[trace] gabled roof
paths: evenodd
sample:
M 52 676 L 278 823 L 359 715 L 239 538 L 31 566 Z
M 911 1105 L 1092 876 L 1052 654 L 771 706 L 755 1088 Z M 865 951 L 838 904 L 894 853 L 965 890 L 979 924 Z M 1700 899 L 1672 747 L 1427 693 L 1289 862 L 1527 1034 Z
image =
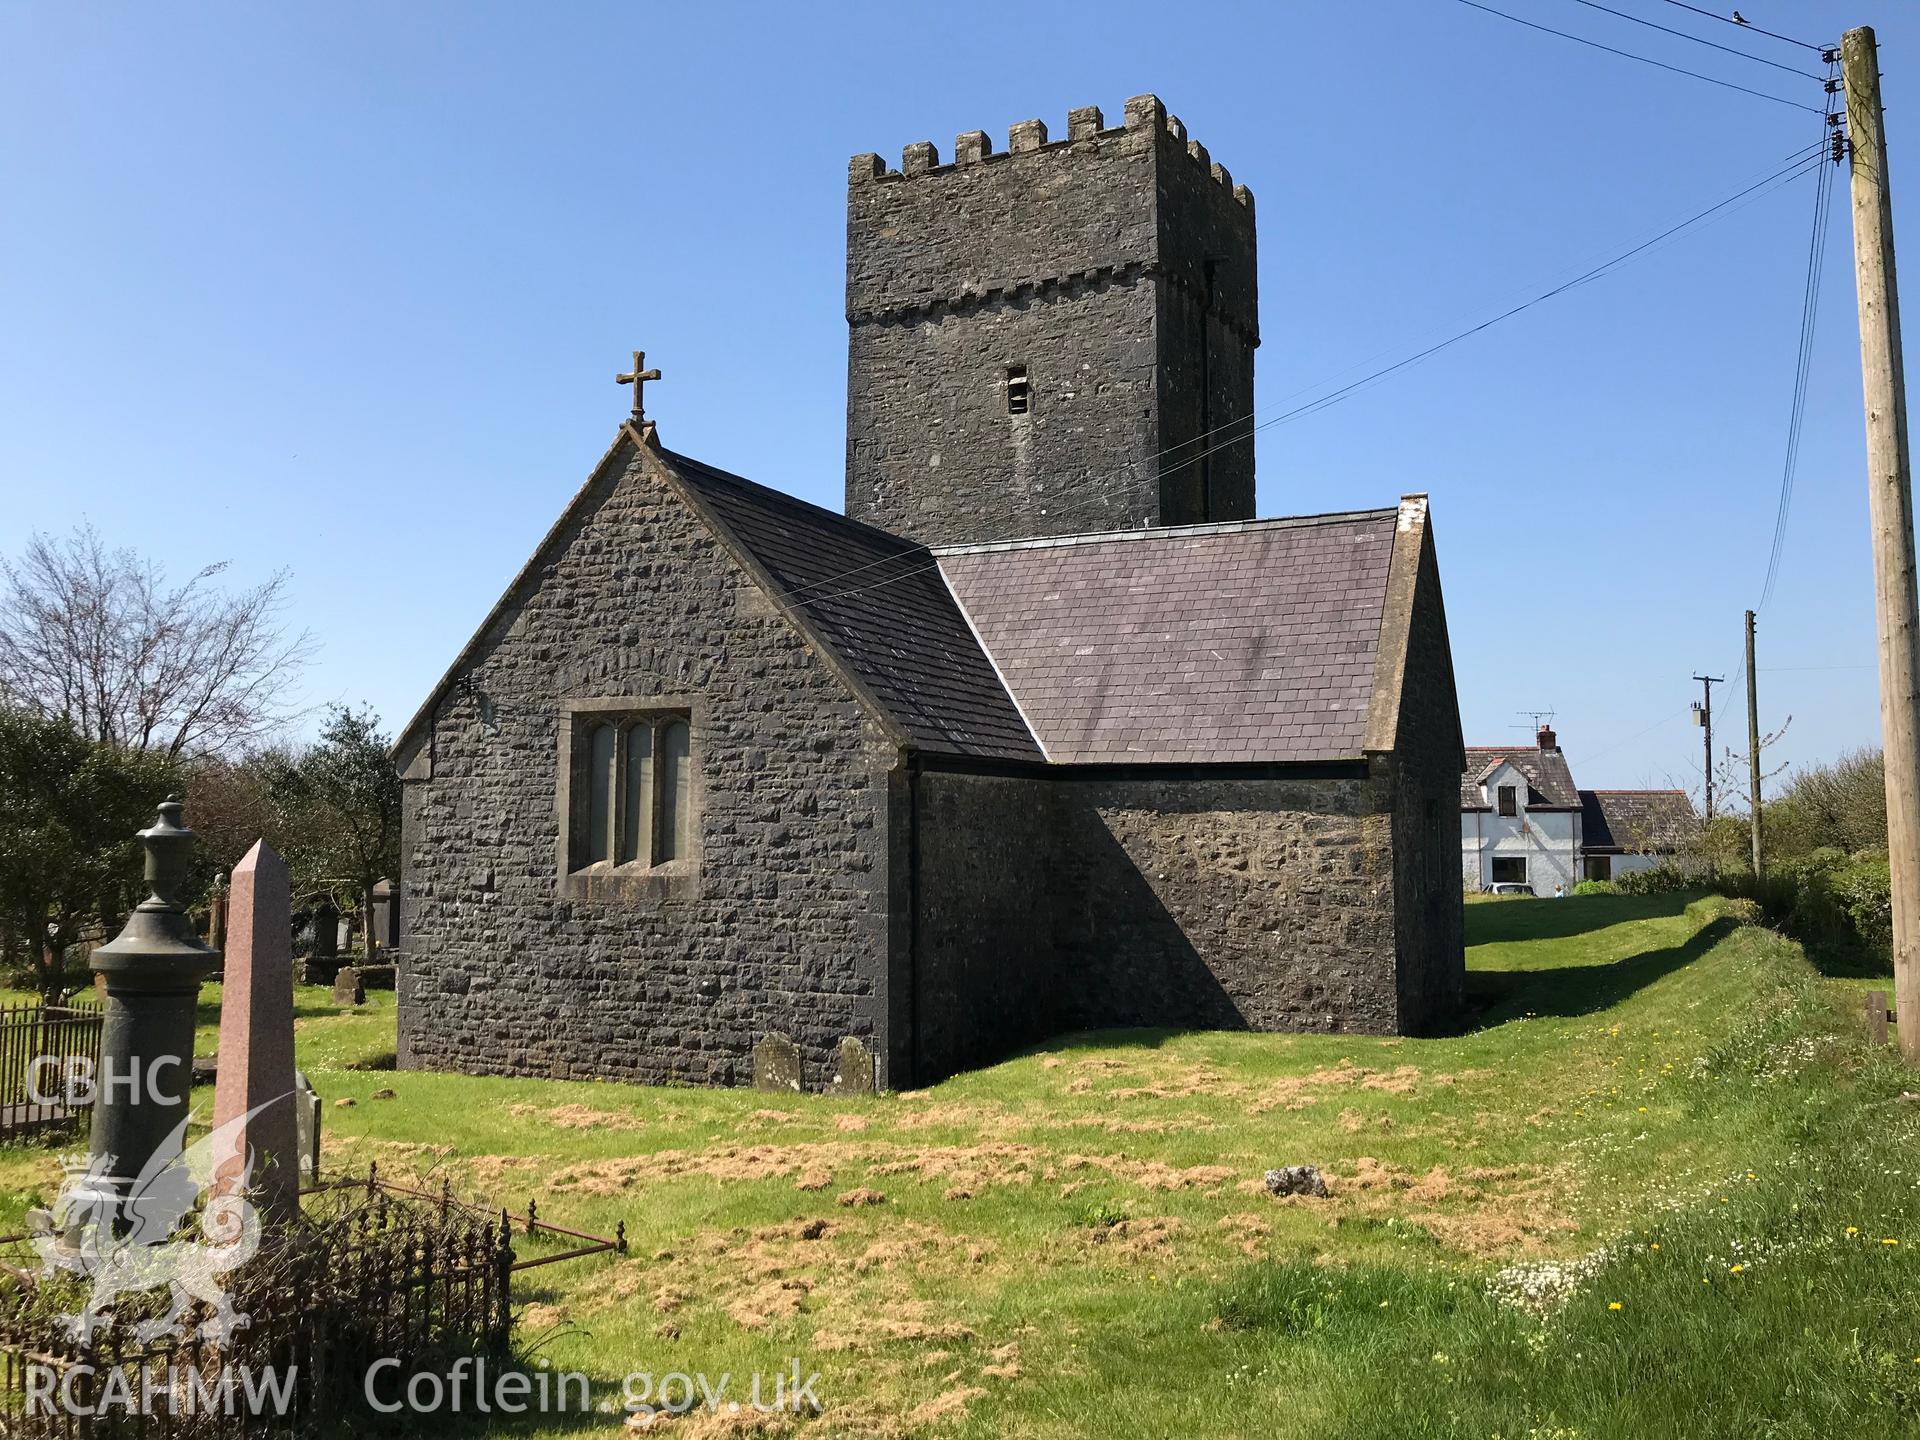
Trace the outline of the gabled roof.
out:
M 457 676 L 475 661 L 518 597 L 536 583 L 548 554 L 579 514 L 626 463 L 634 445 L 644 449 L 700 517 L 748 568 L 773 601 L 846 678 L 864 703 L 905 743 L 936 753 L 1037 761 L 1041 754 L 939 578 L 937 565 L 925 548 L 659 447 L 651 424 L 640 431 L 626 425 L 397 739 L 392 751 L 404 771 L 420 752 L 435 705 Z
M 1581 800 L 1563 752 L 1559 749 L 1543 750 L 1535 746 L 1491 747 L 1469 746 L 1466 751 L 1467 764 L 1461 780 L 1461 804 L 1463 809 L 1488 809 L 1490 801 L 1481 794 L 1481 783 L 1501 764 L 1511 764 L 1526 780 L 1531 791 L 1527 801 L 1529 808 L 1574 810 L 1580 808 Z
M 1689 796 L 1682 789 L 1581 791 L 1583 846 L 1587 851 L 1601 853 L 1669 853 L 1684 847 L 1698 835 L 1699 821 Z
M 1055 763 L 1315 761 L 1359 758 L 1365 749 L 1399 509 L 936 548 L 940 568 L 1046 753 Z
M 394 744 L 403 769 L 420 756 L 435 703 L 505 623 L 516 597 L 535 585 L 572 520 L 623 471 L 634 444 L 901 745 L 927 753 L 1053 763 L 1298 763 L 1356 759 L 1396 747 L 1400 688 L 1417 574 L 1427 540 L 1426 498 L 1409 496 L 1397 509 L 930 549 L 660 447 L 650 426 L 624 430 Z
M 926 548 L 674 452 L 662 451 L 661 458 L 691 489 L 720 526 L 750 555 L 771 581 L 776 597 L 800 612 L 806 627 L 840 659 L 917 749 L 941 753 L 1038 760 L 1040 751 L 941 578 L 939 566 Z

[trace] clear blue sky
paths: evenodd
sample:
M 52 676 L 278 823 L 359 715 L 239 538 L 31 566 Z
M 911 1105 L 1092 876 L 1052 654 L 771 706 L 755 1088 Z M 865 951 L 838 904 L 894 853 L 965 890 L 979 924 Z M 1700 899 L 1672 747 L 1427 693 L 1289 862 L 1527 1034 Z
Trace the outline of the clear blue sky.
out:
M 323 644 L 304 698 L 371 702 L 394 729 L 409 716 L 614 435 L 627 401 L 610 379 L 637 346 L 667 372 L 649 405 L 672 446 L 832 506 L 843 484 L 843 183 L 849 154 L 988 129 L 1039 116 L 1060 132 L 1068 109 L 1154 90 L 1259 198 L 1263 316 L 1257 402 L 1271 412 L 1503 309 L 1766 175 L 1820 131 L 1819 118 L 1533 33 L 1448 0 L 1190 6 L 650 5 L 6 4 L 0 18 L 0 550 L 83 519 L 181 570 L 229 557 L 239 581 L 289 567 L 297 617 Z M 1813 197 L 1805 180 L 1330 408 L 1258 436 L 1259 507 L 1267 515 L 1373 506 L 1431 491 L 1469 741 L 1517 740 L 1525 709 L 1550 706 L 1583 785 L 1696 783 L 1700 737 L 1684 715 L 1696 669 L 1735 674 L 1742 610 L 1759 599 L 1781 468 Z M 1780 586 L 1762 617 L 1763 719 L 1795 718 L 1780 758 L 1803 761 L 1876 739 L 1878 719 L 1850 237 L 1843 185 L 1837 193 L 1801 468 Z M 1899 213 L 1919 226 L 1919 20 L 1904 5 L 1741 2 L 1755 24 L 1821 42 L 1856 22 L 1881 28 Z M 1818 104 L 1819 87 L 1559 0 L 1491 0 L 1518 15 Z M 1649 0 L 1610 3 L 1789 63 L 1817 58 Z M 1733 682 L 1717 697 L 1731 723 L 1742 705 Z

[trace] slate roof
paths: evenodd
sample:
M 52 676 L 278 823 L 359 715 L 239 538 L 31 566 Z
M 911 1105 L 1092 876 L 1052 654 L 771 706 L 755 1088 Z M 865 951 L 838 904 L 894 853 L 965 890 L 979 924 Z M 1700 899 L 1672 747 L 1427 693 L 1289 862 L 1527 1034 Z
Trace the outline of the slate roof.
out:
M 1480 785 L 1487 775 L 1501 763 L 1509 763 L 1526 778 L 1531 792 L 1527 800 L 1529 808 L 1578 810 L 1582 802 L 1563 752 L 1559 749 L 1541 750 L 1537 745 L 1512 747 L 1466 747 L 1467 764 L 1461 778 L 1461 807 L 1467 810 L 1492 808 L 1490 800 L 1482 795 Z
M 940 570 L 1052 763 L 1304 762 L 1359 758 L 1363 753 L 1398 510 L 1355 513 L 936 548 Z
M 738 542 L 771 576 L 781 597 L 803 612 L 808 623 L 919 748 L 932 752 L 1038 761 L 1040 750 L 953 600 L 931 553 L 924 547 L 676 453 L 662 451 L 662 458 L 694 491 Z
M 1692 838 L 1700 825 L 1689 796 L 1683 790 L 1581 790 L 1583 847 L 1590 852 L 1633 853 L 1658 853 L 1678 850 Z
M 906 743 L 923 752 L 1013 761 L 1068 763 L 1302 763 L 1363 758 L 1376 686 L 1380 641 L 1400 509 L 930 549 L 663 448 L 645 431 L 624 429 L 392 747 L 403 769 L 419 755 L 438 698 L 476 654 L 516 596 L 537 582 L 542 560 L 632 441 L 649 447 L 723 538 L 764 574 L 772 596 L 852 679 Z

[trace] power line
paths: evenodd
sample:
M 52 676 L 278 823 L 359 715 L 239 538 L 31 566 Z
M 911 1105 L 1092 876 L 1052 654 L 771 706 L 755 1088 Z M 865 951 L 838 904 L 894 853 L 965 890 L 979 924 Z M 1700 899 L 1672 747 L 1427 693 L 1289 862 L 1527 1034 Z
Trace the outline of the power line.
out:
M 1783 556 L 1809 390 L 1829 218 L 1831 210 L 1832 166 L 1822 162 L 1818 179 L 1803 298 L 1803 304 L 1784 460 L 1769 559 L 1757 609 L 1764 610 L 1775 588 Z M 1827 107 L 1827 126 L 1832 128 L 1834 95 L 1830 92 Z M 1839 131 L 1833 130 L 1833 141 L 1840 142 Z M 1829 62 L 1830 77 L 1834 66 Z
M 1689 705 L 1666 716 L 1632 735 L 1616 741 L 1600 750 L 1585 754 L 1583 758 L 1583 764 L 1589 763 L 1651 733 L 1655 730 L 1661 728 L 1687 712 L 1692 707 Z
M 1822 112 L 1816 107 L 1690 70 L 1531 21 L 1473 0 L 1456 0 L 1461 4 L 1510 21 L 1514 23 L 1661 69 L 1749 95 L 1818 114 Z
M 1389 345 L 1321 379 L 1300 387 L 1260 407 L 1248 415 L 1238 417 L 1166 447 L 1136 464 L 1142 464 L 1186 451 L 1227 433 L 1254 425 L 1258 416 L 1271 412 L 1295 397 L 1313 392 L 1323 385 L 1372 363 L 1399 348 Z M 1789 168 L 1813 157 L 1815 152 L 1827 149 L 1823 140 L 1802 148 L 1778 163 Z M 1733 198 L 1738 200 L 1779 177 L 1784 171 L 1776 170 Z M 1197 453 L 1179 460 L 1174 467 L 1191 463 L 1201 456 Z M 1608 252 L 1592 251 L 1581 259 L 1590 262 Z M 1524 289 L 1515 287 L 1506 294 L 1526 294 Z M 1455 319 L 1472 311 L 1456 312 Z M 1653 244 L 1666 236 L 1655 236 Z
M 1212 435 L 1240 431 L 1157 472 L 1156 479 L 1250 438 L 1258 432 L 1332 406 L 1380 380 L 1564 292 L 1591 281 L 1710 217 L 1760 192 L 1787 184 L 1823 166 L 1826 143 L 1822 141 L 1804 148 L 1780 170 L 1575 277 L 1490 318 L 1300 406 L 1256 424 L 1257 417 L 1274 408 L 1273 404 L 1159 453 L 1164 455 Z
M 1662 25 L 1600 3 L 1596 0 L 1572 0 L 1577 4 L 1615 16 L 1619 18 L 1729 54 L 1738 56 L 1793 75 L 1818 81 L 1823 77 L 1780 62 L 1773 61 L 1738 48 L 1724 45 L 1687 32 Z
M 1823 54 L 1830 48 L 1796 39 L 1743 22 L 1734 20 L 1729 16 L 1700 8 L 1683 0 L 1665 0 L 1665 2 L 1698 15 L 1721 22 L 1735 25 L 1745 31 L 1775 39 Z
M 1226 441 L 1182 458 L 1158 473 L 1155 478 L 1160 478 L 1254 432 L 1257 418 L 1278 408 L 1294 397 L 1312 392 L 1324 384 L 1392 352 L 1394 347 L 1387 347 L 1323 379 L 1301 387 L 1260 407 L 1247 416 L 1238 417 L 1166 447 L 1134 463 L 1130 469 L 1182 452 L 1234 431 L 1243 431 Z M 1827 149 L 1825 138 L 1794 152 L 1778 163 L 1782 168 L 1752 183 L 1716 206 L 1664 231 L 1626 253 L 1632 255 L 1656 245 L 1692 224 L 1755 194 Z M 1590 276 L 1577 277 L 1568 284 L 1577 284 Z M 1363 378 L 1362 383 L 1386 372 L 1377 372 L 1372 376 Z M 1617 263 L 1626 256 L 1615 256 L 1611 263 Z
M 1444 350 L 1552 298 L 1598 278 L 1657 245 L 1759 191 L 1795 180 L 1825 162 L 1823 153 L 1797 159 L 1775 173 L 1588 270 L 1498 314 L 1318 398 L 1272 418 L 1250 426 L 1248 430 L 1179 463 L 1185 465 L 1263 430 L 1335 404 L 1362 388 Z M 1824 145 L 1809 148 L 1824 152 Z
M 1600 278 L 1667 240 L 1760 193 L 1794 181 L 1815 168 L 1826 165 L 1824 140 L 1794 153 L 1782 167 L 1721 200 L 1571 278 L 1493 316 L 1306 403 L 1255 423 L 1260 411 L 1212 430 L 1206 435 L 1224 435 L 1231 430 L 1239 431 L 1156 472 L 1155 480 L 1237 443 L 1245 443 L 1260 431 L 1327 408 L 1362 389 L 1561 294 Z M 812 604 L 845 598 L 906 580 L 938 568 L 937 561 L 928 563 L 919 552 L 906 551 L 868 562 L 778 593 L 776 600 L 804 597 Z M 900 573 L 826 594 L 814 593 L 894 560 L 918 562 Z M 1136 464 L 1152 463 L 1195 442 L 1188 441 L 1166 448 Z M 1109 478 L 1124 478 L 1127 470 Z

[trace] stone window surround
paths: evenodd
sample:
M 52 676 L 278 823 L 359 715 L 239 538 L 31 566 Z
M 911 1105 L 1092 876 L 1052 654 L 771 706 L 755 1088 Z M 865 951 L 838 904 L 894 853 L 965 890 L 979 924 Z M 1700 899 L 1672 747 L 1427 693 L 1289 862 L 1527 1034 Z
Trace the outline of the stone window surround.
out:
M 699 898 L 704 784 L 701 762 L 705 707 L 700 697 L 675 694 L 660 695 L 562 699 L 559 706 L 556 800 L 556 864 L 560 898 L 615 904 L 644 905 Z M 572 866 L 576 805 L 588 804 L 582 773 L 591 760 L 586 741 L 595 720 L 632 718 L 684 718 L 689 726 L 687 855 L 655 866 L 599 864 L 575 870 Z

